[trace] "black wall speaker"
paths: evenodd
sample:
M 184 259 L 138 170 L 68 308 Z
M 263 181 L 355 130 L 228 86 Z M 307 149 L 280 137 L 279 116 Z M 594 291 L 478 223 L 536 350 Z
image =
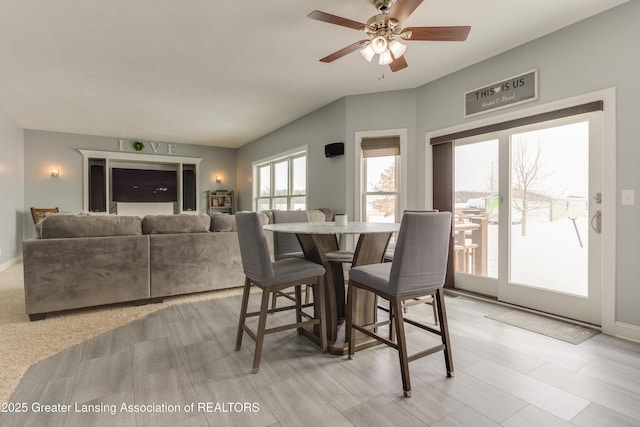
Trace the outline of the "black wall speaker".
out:
M 105 166 L 102 164 L 91 164 L 89 167 L 89 211 L 94 212 L 106 212 L 106 195 L 105 182 L 106 178 L 105 173 Z
M 344 153 L 344 143 L 342 142 L 335 142 L 337 143 L 333 143 L 325 145 L 325 156 L 329 158 L 329 157 L 333 157 L 341 155 L 345 154 Z
M 190 169 L 183 169 L 183 211 L 196 211 L 196 175 L 194 170 Z

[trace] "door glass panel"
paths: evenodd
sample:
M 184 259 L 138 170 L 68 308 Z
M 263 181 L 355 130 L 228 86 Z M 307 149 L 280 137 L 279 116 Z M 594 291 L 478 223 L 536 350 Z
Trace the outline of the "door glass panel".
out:
M 510 143 L 511 158 L 510 251 L 510 283 L 524 285 L 582 296 L 588 296 L 588 220 L 589 130 L 588 121 L 573 124 L 513 134 Z
M 499 220 L 498 209 L 499 203 L 498 172 L 499 142 L 498 138 L 484 141 L 455 146 L 455 212 L 454 235 L 454 268 L 455 272 L 494 278 L 498 278 L 498 228 Z

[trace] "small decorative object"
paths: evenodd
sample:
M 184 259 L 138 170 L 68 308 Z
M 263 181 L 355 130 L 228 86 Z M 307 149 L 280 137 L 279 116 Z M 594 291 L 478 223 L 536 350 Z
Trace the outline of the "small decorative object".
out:
M 136 141 L 132 143 L 133 148 L 137 151 L 139 151 L 143 150 L 144 146 L 144 143 L 140 141 Z
M 345 214 L 336 214 L 335 217 L 335 225 L 340 226 L 346 226 L 347 224 L 347 215 Z

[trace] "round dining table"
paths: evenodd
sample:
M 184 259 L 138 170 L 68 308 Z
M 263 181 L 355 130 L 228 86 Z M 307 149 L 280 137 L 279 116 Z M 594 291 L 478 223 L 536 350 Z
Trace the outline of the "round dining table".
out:
M 266 224 L 263 229 L 278 232 L 296 234 L 306 259 L 321 264 L 325 268 L 326 308 L 328 351 L 333 354 L 346 354 L 347 347 L 344 330 L 344 319 L 346 311 L 345 284 L 342 262 L 333 261 L 331 255 L 338 253 L 343 261 L 346 253 L 340 249 L 340 236 L 359 235 L 350 265 L 356 266 L 383 262 L 388 244 L 392 235 L 399 230 L 401 224 L 393 223 L 349 222 L 344 225 L 337 225 L 333 222 L 299 222 L 297 223 Z M 359 289 L 355 314 L 358 324 L 372 323 L 376 320 L 377 304 L 374 293 Z M 357 350 L 375 344 L 362 336 L 356 345 Z M 307 334 L 318 334 L 317 327 L 315 331 L 306 331 Z

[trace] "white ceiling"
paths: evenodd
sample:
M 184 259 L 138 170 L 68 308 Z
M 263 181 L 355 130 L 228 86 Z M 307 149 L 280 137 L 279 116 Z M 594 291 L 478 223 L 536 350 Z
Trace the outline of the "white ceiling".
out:
M 425 0 L 407 20 L 404 26 L 472 25 L 467 42 L 407 42 L 407 69 L 392 74 L 388 67 L 366 62 L 357 51 L 328 65 L 317 60 L 365 37 L 363 32 L 308 19 L 305 15 L 316 9 L 364 23 L 377 12 L 370 0 L 181 0 L 0 0 L 0 109 L 23 128 L 227 147 L 241 146 L 343 96 L 416 87 L 622 3 L 628 0 Z

